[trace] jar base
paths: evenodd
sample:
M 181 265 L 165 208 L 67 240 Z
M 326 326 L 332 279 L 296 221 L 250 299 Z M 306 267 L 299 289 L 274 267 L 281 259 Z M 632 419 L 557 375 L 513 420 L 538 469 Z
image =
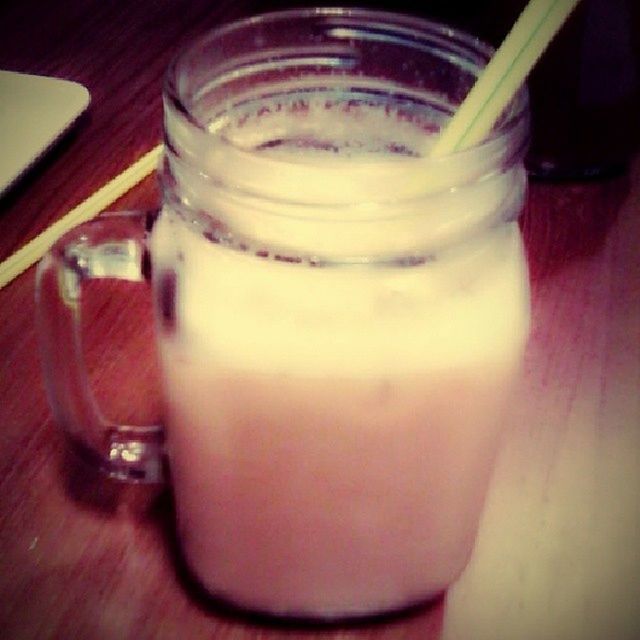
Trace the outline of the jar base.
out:
M 447 589 L 431 592 L 403 604 L 379 610 L 365 610 L 320 612 L 292 610 L 271 610 L 242 603 L 225 595 L 207 590 L 191 573 L 188 578 L 190 595 L 194 596 L 202 608 L 215 613 L 234 618 L 240 618 L 249 622 L 267 626 L 280 627 L 313 628 L 324 628 L 383 624 L 436 610 L 443 604 Z
M 301 610 L 296 608 L 286 609 L 272 609 L 240 599 L 228 593 L 217 590 L 204 584 L 188 564 L 176 538 L 172 537 L 170 544 L 178 579 L 182 587 L 191 599 L 203 610 L 210 613 L 265 626 L 281 627 L 314 628 L 358 626 L 389 623 L 395 620 L 436 611 L 442 606 L 447 590 L 447 586 L 426 592 L 401 603 L 378 609 L 358 609 L 326 611 Z

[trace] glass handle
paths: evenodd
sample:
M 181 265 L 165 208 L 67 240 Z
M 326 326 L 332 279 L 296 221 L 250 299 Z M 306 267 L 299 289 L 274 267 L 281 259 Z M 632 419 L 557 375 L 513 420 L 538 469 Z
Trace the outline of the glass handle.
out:
M 90 387 L 82 347 L 81 325 L 82 295 L 85 282 L 98 278 L 109 278 L 131 281 L 149 280 L 150 266 L 147 238 L 157 212 L 126 212 L 106 215 L 73 229 L 57 241 L 40 263 L 37 271 L 36 310 L 46 390 L 55 418 L 83 459 L 113 478 L 136 482 L 153 483 L 163 481 L 163 431 L 160 425 L 137 426 L 113 424 L 102 415 Z

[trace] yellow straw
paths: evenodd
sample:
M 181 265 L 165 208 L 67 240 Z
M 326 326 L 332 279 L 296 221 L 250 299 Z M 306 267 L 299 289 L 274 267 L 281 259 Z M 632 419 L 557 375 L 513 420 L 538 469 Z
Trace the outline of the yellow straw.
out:
M 493 126 L 547 46 L 580 0 L 530 0 L 511 30 L 484 70 L 432 149 L 431 155 L 435 157 L 445 155 L 477 144 L 487 136 Z
M 28 243 L 0 264 L 0 289 L 39 260 L 58 239 L 68 231 L 83 222 L 90 220 L 147 176 L 156 168 L 162 151 L 162 145 L 158 145 L 145 154 L 116 177 L 111 180 Z

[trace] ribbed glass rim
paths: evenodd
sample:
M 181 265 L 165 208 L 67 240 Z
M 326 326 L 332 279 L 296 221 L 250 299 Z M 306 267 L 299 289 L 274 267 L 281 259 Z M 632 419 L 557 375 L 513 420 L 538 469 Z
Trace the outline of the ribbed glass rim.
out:
M 164 90 L 165 97 L 187 120 L 189 125 L 206 135 L 212 135 L 193 113 L 179 90 L 177 81 L 181 65 L 189 55 L 231 34 L 260 25 L 288 24 L 293 20 L 318 20 L 319 24 L 335 22 L 336 29 L 342 21 L 349 25 L 384 30 L 396 37 L 405 40 L 407 46 L 415 46 L 417 42 L 429 39 L 468 54 L 471 65 L 476 65 L 479 72 L 482 66 L 479 59 L 484 59 L 484 65 L 489 60 L 494 51 L 492 47 L 475 36 L 446 24 L 411 15 L 382 10 L 338 6 L 295 9 L 268 12 L 239 19 L 222 25 L 201 35 L 178 53 L 172 60 L 165 75 Z M 509 115 L 500 122 L 484 140 L 477 144 L 437 159 L 429 159 L 430 162 L 441 163 L 455 157 L 458 162 L 468 156 L 488 152 L 495 153 L 500 144 L 522 125 L 523 117 L 528 111 L 529 102 L 527 88 L 523 85 L 505 111 Z M 522 137 L 526 138 L 528 131 Z

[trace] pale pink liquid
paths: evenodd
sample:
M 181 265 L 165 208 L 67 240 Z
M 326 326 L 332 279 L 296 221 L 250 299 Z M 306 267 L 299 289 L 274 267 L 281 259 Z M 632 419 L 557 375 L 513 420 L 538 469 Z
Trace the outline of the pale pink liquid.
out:
M 443 591 L 461 572 L 471 552 L 496 445 L 499 408 L 506 386 L 505 372 L 443 376 L 418 375 L 391 379 L 304 379 L 237 371 L 186 362 L 171 369 L 168 382 L 172 400 L 169 404 L 170 448 L 181 541 L 189 564 L 208 590 L 244 607 L 276 613 L 333 617 L 385 611 L 422 601 Z M 188 403 L 179 397 L 185 387 L 189 389 Z
M 165 247 L 177 245 L 184 257 L 179 266 L 166 256 L 167 265 L 177 269 L 176 328 L 160 338 L 167 400 L 167 434 L 180 537 L 187 563 L 206 589 L 241 606 L 277 614 L 334 617 L 376 613 L 402 607 L 438 594 L 458 577 L 471 553 L 500 431 L 500 413 L 516 374 L 529 325 L 526 273 L 517 225 L 509 225 L 483 244 L 451 261 L 401 269 L 337 267 L 319 268 L 274 262 L 212 245 L 166 212 L 155 229 L 157 262 L 162 269 Z

